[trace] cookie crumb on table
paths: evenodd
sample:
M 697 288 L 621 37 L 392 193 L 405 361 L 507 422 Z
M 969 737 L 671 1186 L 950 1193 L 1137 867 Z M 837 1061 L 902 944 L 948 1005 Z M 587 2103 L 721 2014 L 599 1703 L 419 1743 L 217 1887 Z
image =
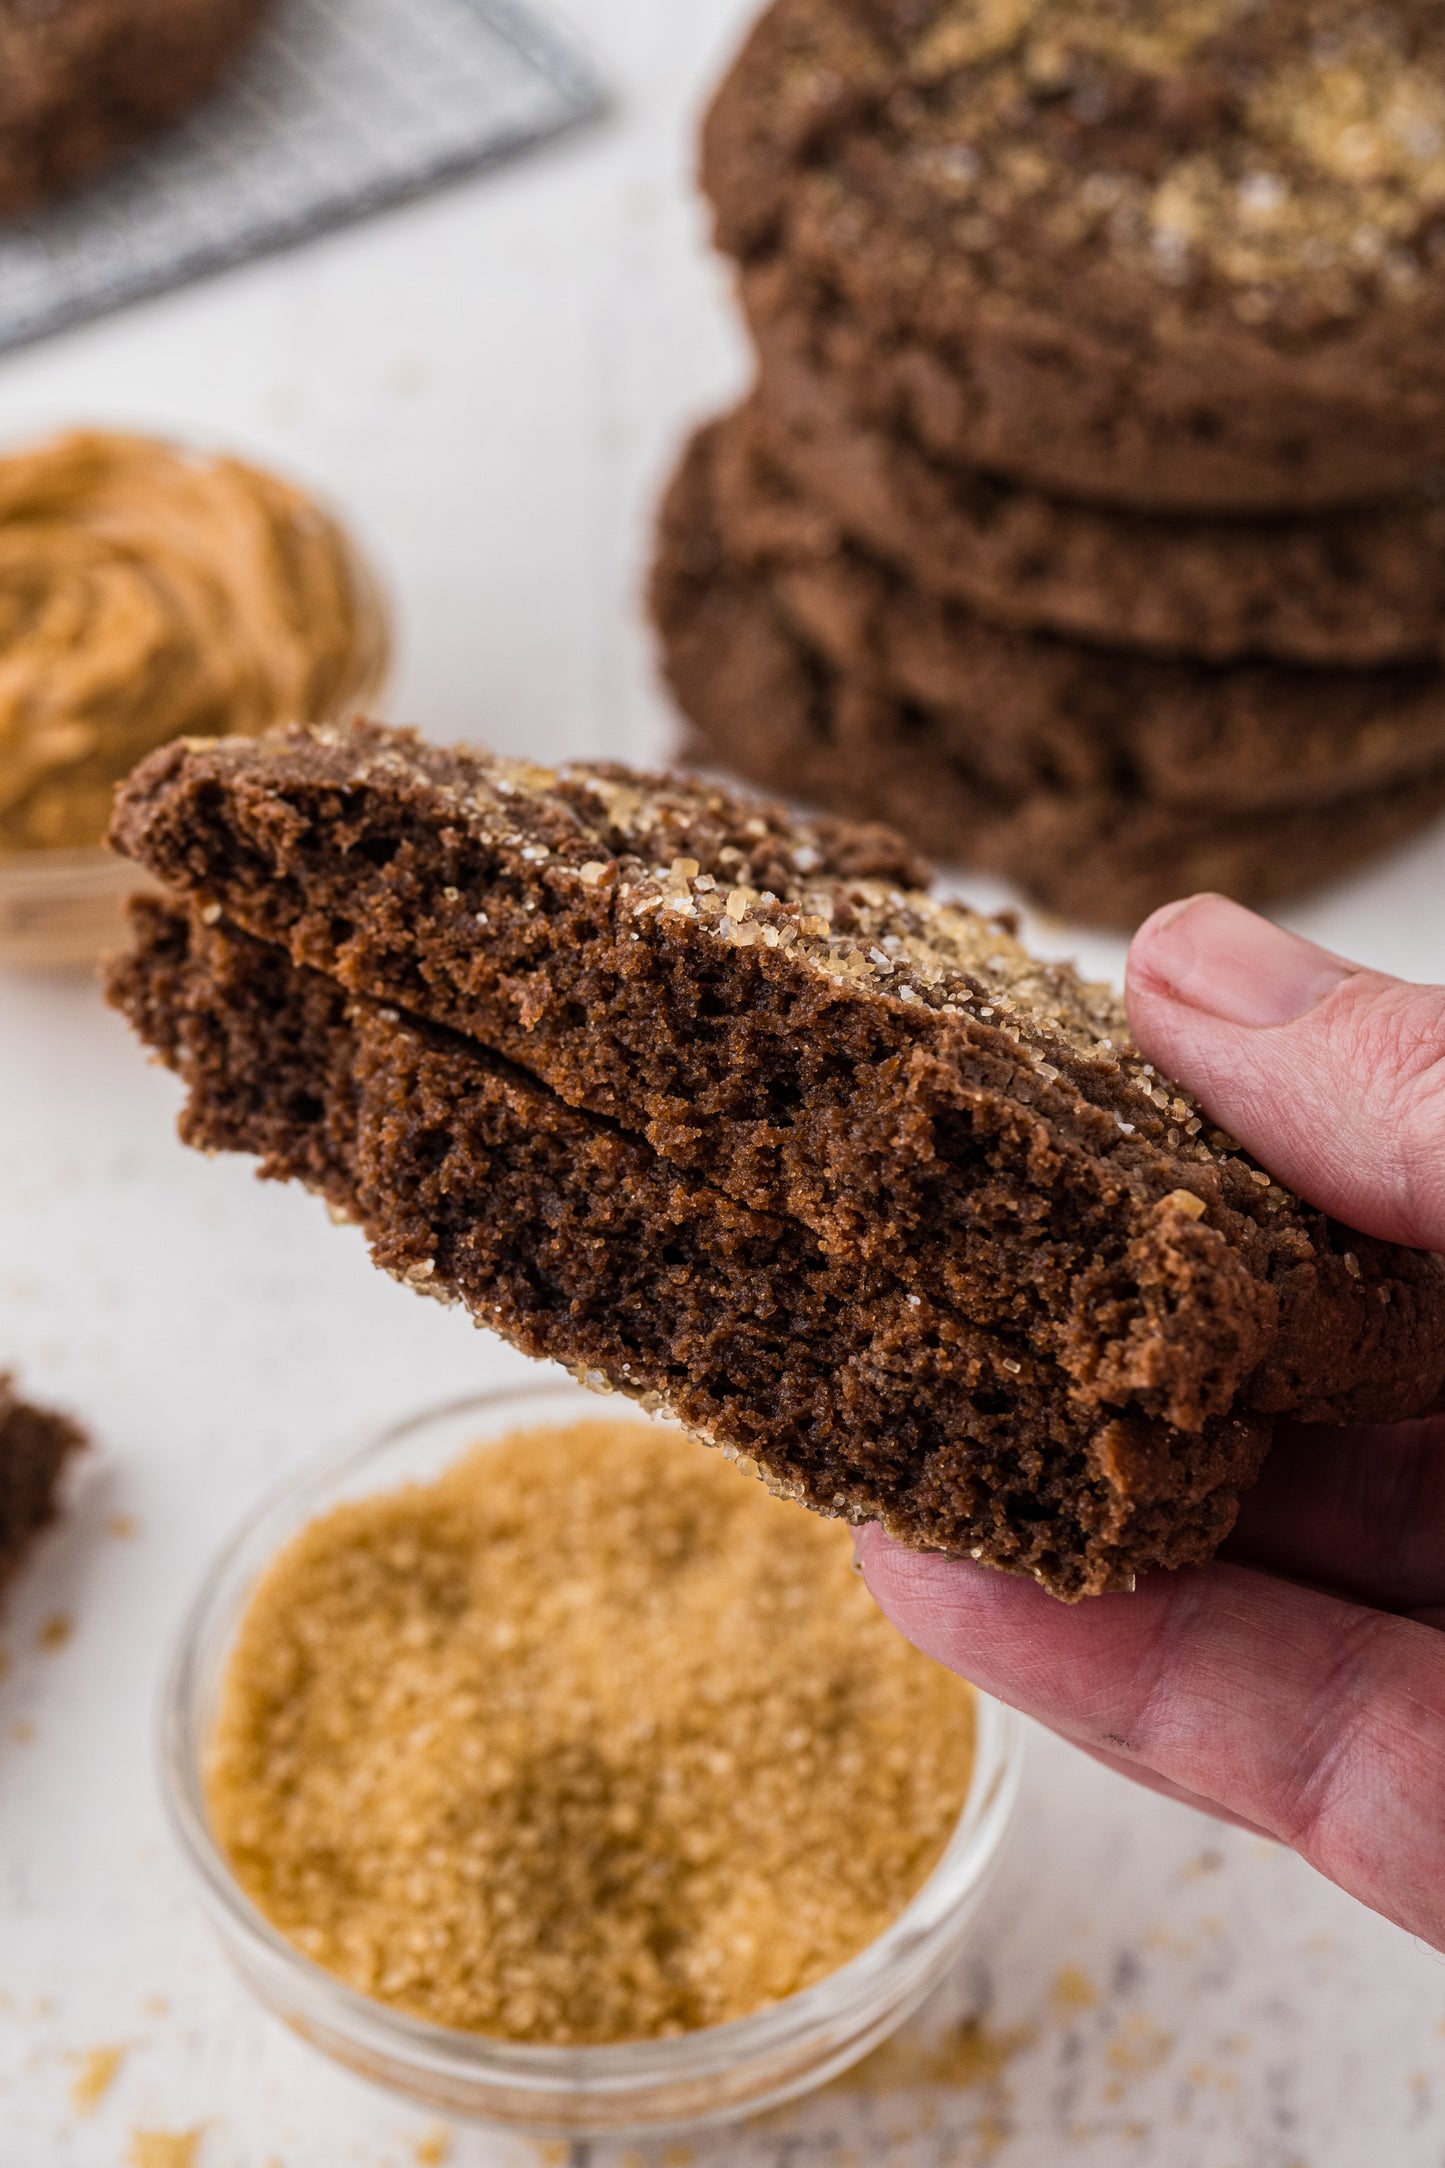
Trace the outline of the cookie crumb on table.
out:
M 204 2132 L 201 2126 L 177 2132 L 137 2129 L 132 2131 L 129 2148 L 126 2158 L 127 2168 L 198 2168 L 199 2149 Z
M 18 1397 L 12 1372 L 0 1370 L 0 1594 L 8 1577 L 19 1565 L 37 1535 L 56 1517 L 62 1474 L 70 1460 L 86 1443 L 84 1431 L 68 1417 L 30 1405 Z
M 82 2056 L 80 2068 L 70 2088 L 71 2102 L 78 2115 L 88 2116 L 94 2113 L 116 2080 L 129 2049 L 125 2044 L 93 2047 Z

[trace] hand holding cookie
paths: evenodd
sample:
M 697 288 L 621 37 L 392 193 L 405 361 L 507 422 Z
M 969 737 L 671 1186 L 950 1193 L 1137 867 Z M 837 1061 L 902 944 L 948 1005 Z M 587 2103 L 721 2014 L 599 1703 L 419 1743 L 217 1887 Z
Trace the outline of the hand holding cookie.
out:
M 1037 1588 L 970 1565 L 906 1552 L 871 1527 L 860 1535 L 860 1560 L 875 1597 L 918 1646 L 1142 1783 L 1293 1845 L 1320 1872 L 1438 1948 L 1445 1945 L 1439 1807 L 1445 1753 L 1445 1417 L 1331 1429 L 1286 1423 L 1220 1561 L 1178 1575 L 1150 1577 L 1133 1596 L 1064 1609 Z M 1445 1250 L 1445 989 L 1415 986 L 1354 966 L 1214 896 L 1159 911 L 1137 935 L 1130 958 L 1129 1015 L 1140 1041 L 1268 1164 L 1320 1206 L 1375 1235 Z

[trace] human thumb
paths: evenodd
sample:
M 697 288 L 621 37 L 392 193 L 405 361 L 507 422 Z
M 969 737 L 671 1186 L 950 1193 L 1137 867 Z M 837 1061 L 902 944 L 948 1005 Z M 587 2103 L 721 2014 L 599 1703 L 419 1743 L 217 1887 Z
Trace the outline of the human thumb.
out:
M 1353 964 L 1216 895 L 1203 894 L 1156 911 L 1137 932 L 1130 952 L 1126 990 L 1130 1020 L 1143 1051 L 1161 1070 L 1195 1093 L 1213 1121 L 1233 1134 L 1277 1177 L 1314 1205 L 1365 1234 L 1445 1252 L 1445 988 L 1412 984 Z

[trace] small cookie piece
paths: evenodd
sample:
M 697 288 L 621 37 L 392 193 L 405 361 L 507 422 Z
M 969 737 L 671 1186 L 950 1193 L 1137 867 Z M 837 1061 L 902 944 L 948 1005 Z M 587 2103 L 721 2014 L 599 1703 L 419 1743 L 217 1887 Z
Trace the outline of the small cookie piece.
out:
M 975 1324 L 1021 1338 L 1067 1373 L 1076 1396 L 1194 1429 L 1236 1406 L 1333 1418 L 1406 1415 L 1432 1403 L 1445 1376 L 1445 1262 L 1352 1235 L 1282 1190 L 1140 1056 L 1114 994 L 1031 956 L 1001 923 L 857 867 L 903 864 L 908 854 L 887 832 L 793 821 L 784 810 L 697 781 L 582 763 L 557 771 L 359 723 L 168 746 L 144 761 L 120 792 L 112 840 L 179 895 L 366 997 L 470 1037 L 522 1067 L 569 1105 L 600 1115 L 751 1209 L 799 1220 L 834 1258 L 876 1266 Z
M 0 216 L 21 214 L 78 184 L 149 133 L 182 115 L 211 91 L 254 28 L 268 0 L 58 0 L 0 0 Z
M 1158 508 L 1252 511 L 1362 502 L 1410 491 L 1423 466 L 1445 458 L 1445 18 L 1426 0 L 1361 11 L 1346 0 L 1201 0 L 1122 9 L 1102 0 L 774 0 L 721 87 L 705 127 L 703 169 L 722 247 L 746 261 L 779 256 L 796 286 L 823 284 L 881 344 L 920 341 L 962 383 L 969 458 L 1049 489 Z
M 1440 658 L 1445 647 L 1445 503 L 1422 491 L 1389 505 L 1292 518 L 1242 519 L 1153 515 L 1073 502 L 932 456 L 905 430 L 868 417 L 833 360 L 821 326 L 797 310 L 785 310 L 754 322 L 761 371 L 754 403 L 758 425 L 778 462 L 806 495 L 829 510 L 845 529 L 929 591 L 959 602 L 999 627 L 1051 631 L 1118 649 L 1221 663 L 1246 659 L 1359 669 Z
M 35 1537 L 56 1517 L 59 1482 L 68 1460 L 86 1444 L 84 1432 L 68 1417 L 32 1406 L 18 1397 L 12 1372 L 0 1372 L 0 1590 L 19 1566 Z
M 685 574 L 713 564 L 721 581 L 752 573 L 785 627 L 859 693 L 872 692 L 876 713 L 896 712 L 895 742 L 916 748 L 921 734 L 1004 794 L 1069 793 L 1140 798 L 1158 805 L 1219 813 L 1299 810 L 1370 793 L 1445 765 L 1445 668 L 1437 660 L 1366 671 L 1315 670 L 1265 662 L 1217 666 L 1110 651 L 1063 637 L 997 628 L 969 608 L 930 594 L 848 540 L 835 520 L 800 493 L 774 457 L 751 404 L 698 432 L 685 452 L 662 513 L 660 549 L 682 586 L 660 575 L 657 592 L 671 642 L 707 599 L 689 595 Z

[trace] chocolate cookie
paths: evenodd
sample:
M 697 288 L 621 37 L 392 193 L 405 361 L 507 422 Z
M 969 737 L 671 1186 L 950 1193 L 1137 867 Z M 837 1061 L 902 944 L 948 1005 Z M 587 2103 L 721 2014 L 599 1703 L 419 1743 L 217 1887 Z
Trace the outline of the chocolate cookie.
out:
M 0 0 L 0 215 L 16 215 L 75 185 L 154 129 L 180 116 L 211 90 L 259 18 L 268 0 L 58 0 Z
M 358 994 L 479 1041 L 574 1107 L 599 1116 L 750 1209 L 801 1222 L 832 1258 L 869 1268 L 1060 1365 L 1074 1398 L 1195 1429 L 1238 1406 L 1330 1418 L 1403 1415 L 1432 1402 L 1445 1378 L 1445 1263 L 1341 1230 L 1286 1193 L 1139 1056 L 1114 996 L 1028 954 L 1002 924 L 898 882 L 908 854 L 883 831 L 793 821 L 782 809 L 694 781 L 584 764 L 556 771 L 361 724 L 292 729 L 274 738 L 179 742 L 144 761 L 120 793 L 113 839 L 175 892 Z
M 920 341 L 964 388 L 956 413 L 968 458 L 1043 486 L 1142 506 L 1250 510 L 1353 503 L 1408 491 L 1425 465 L 1445 458 L 1445 20 L 1429 0 L 1404 0 L 1362 13 L 1347 0 L 1285 0 L 1249 9 L 1232 0 L 1168 0 L 1142 11 L 1100 0 L 774 0 L 717 95 L 704 135 L 704 171 L 721 245 L 747 262 L 778 256 L 796 285 L 820 283 L 881 343 Z
M 1129 513 L 1071 502 L 930 456 L 904 429 L 866 418 L 830 359 L 820 324 L 795 310 L 758 317 L 759 417 L 778 462 L 849 531 L 933 592 L 958 600 L 997 625 L 1058 632 L 1120 648 L 1220 662 L 1249 657 L 1356 668 L 1439 656 L 1445 644 L 1445 505 L 1420 493 L 1395 505 L 1291 519 L 1247 520 Z
M 59 1482 L 67 1462 L 85 1443 L 83 1431 L 67 1417 L 31 1405 L 18 1398 L 11 1373 L 0 1371 L 0 1589 L 18 1566 L 35 1537 L 56 1516 Z
M 796 1221 L 751 1211 L 600 1118 L 575 1109 L 481 1046 L 356 997 L 267 944 L 147 901 L 136 909 L 136 948 L 111 971 L 110 996 L 188 1086 L 181 1134 L 195 1147 L 255 1152 L 265 1176 L 301 1179 L 365 1231 L 375 1262 L 418 1291 L 455 1302 L 529 1354 L 556 1360 L 675 1414 L 709 1441 L 748 1455 L 772 1485 L 828 1516 L 881 1521 L 905 1541 L 1028 1573 L 1066 1599 L 1131 1584 L 1138 1570 L 1206 1558 L 1233 1521 L 1239 1495 L 1256 1474 L 1272 1427 L 1268 1417 L 1224 1414 L 1195 1432 L 1091 1407 L 1022 1343 L 973 1329 L 928 1296 L 826 1254 Z
M 712 562 L 757 574 L 783 623 L 841 674 L 894 705 L 921 707 L 943 756 L 951 749 L 999 790 L 1025 796 L 1042 788 L 1117 795 L 1126 790 L 1159 804 L 1251 813 L 1341 800 L 1445 764 L 1445 670 L 1435 661 L 1369 671 L 1313 670 L 1266 663 L 1217 666 L 1121 654 L 1046 634 L 1002 630 L 916 586 L 846 540 L 835 522 L 800 495 L 771 453 L 750 406 L 699 432 L 685 454 L 664 515 L 664 547 L 682 564 Z
M 668 681 L 699 738 L 692 751 L 758 783 L 851 815 L 885 816 L 931 853 L 951 863 L 1001 874 L 1039 904 L 1065 917 L 1130 932 L 1154 907 L 1206 887 L 1258 904 L 1337 877 L 1413 833 L 1445 808 L 1445 759 L 1356 795 L 1250 811 L 1148 795 L 1146 770 L 1123 757 L 1091 778 L 1088 739 L 1053 723 L 1053 762 L 1036 739 L 1037 773 L 1009 758 L 1006 727 L 973 728 L 980 707 L 932 709 L 833 665 L 820 644 L 799 633 L 804 606 L 785 613 L 765 576 L 733 561 L 682 500 L 679 483 L 669 502 L 651 596 Z M 1204 738 L 1191 749 L 1201 786 L 1208 788 L 1213 764 Z M 1031 698 L 1047 694 L 1047 670 L 1031 687 Z

